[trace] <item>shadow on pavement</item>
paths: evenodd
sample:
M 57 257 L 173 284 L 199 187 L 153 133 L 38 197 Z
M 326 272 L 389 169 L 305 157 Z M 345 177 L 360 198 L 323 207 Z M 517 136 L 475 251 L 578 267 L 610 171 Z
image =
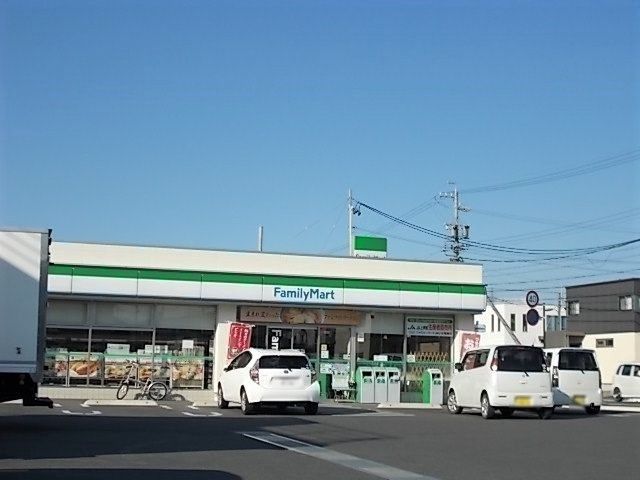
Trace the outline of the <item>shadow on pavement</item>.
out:
M 116 477 L 120 480 L 138 480 L 143 479 L 166 480 L 242 480 L 239 476 L 226 472 L 215 470 L 171 470 L 149 469 L 89 469 L 80 468 L 76 469 L 32 469 L 24 470 L 20 469 L 4 471 L 0 471 L 0 480 L 33 480 L 37 479 L 56 480 L 112 480 Z
M 295 417 L 263 417 L 235 418 L 213 417 L 208 418 L 152 417 L 110 417 L 106 416 L 86 417 L 62 415 L 49 416 L 39 415 L 22 415 L 13 417 L 0 416 L 0 459 L 45 459 L 91 457 L 104 455 L 217 451 L 224 450 L 262 450 L 275 448 L 258 442 L 248 441 L 236 432 L 261 430 L 273 427 L 302 425 L 311 423 Z

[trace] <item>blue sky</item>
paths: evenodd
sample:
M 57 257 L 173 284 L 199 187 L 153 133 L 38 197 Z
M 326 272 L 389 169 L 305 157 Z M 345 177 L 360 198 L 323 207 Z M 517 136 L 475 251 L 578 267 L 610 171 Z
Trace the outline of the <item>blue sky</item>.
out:
M 346 252 L 346 194 L 351 187 L 357 199 L 398 216 L 424 203 L 456 181 L 462 191 L 558 171 L 637 150 L 640 145 L 640 6 L 632 1 L 588 2 L 324 1 L 222 2 L 170 1 L 0 1 L 0 225 L 54 228 L 55 239 L 254 250 L 258 225 L 265 225 L 265 250 L 341 254 Z M 522 188 L 462 195 L 474 240 L 529 248 L 578 248 L 640 237 L 639 161 L 594 173 Z M 564 278 L 568 280 L 525 285 L 551 286 L 640 274 L 640 248 L 631 248 L 585 258 L 535 264 L 487 263 L 487 280 L 506 292 L 512 282 Z M 399 227 L 381 230 L 390 237 L 390 256 L 443 260 L 442 241 Z M 414 223 L 439 231 L 452 214 L 445 200 L 411 218 Z M 387 222 L 366 210 L 355 222 L 362 232 L 379 232 Z M 488 252 L 468 252 L 468 257 L 504 259 Z M 580 228 L 565 229 L 576 222 L 588 222 Z

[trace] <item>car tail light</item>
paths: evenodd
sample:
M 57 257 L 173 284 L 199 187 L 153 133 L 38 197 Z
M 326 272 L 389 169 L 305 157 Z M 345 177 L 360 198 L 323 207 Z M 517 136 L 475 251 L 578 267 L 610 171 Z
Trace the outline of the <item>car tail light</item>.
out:
M 318 377 L 318 375 L 316 371 L 312 369 L 311 372 L 311 383 L 317 381 Z
M 497 357 L 493 356 L 495 357 L 492 360 L 491 365 L 490 367 L 492 371 L 497 371 L 498 369 L 498 361 Z
M 559 385 L 558 367 L 553 367 L 552 380 L 552 387 L 558 387 Z
M 601 389 L 602 387 L 602 380 L 601 373 L 598 369 L 599 388 Z
M 257 364 L 249 370 L 249 372 L 251 380 L 258 384 L 259 384 L 259 370 Z

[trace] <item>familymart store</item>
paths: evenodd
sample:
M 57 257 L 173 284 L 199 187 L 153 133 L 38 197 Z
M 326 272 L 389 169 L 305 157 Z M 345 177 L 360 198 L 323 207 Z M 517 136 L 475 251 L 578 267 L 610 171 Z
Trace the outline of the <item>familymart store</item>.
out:
M 166 381 L 174 389 L 211 389 L 216 369 L 228 361 L 232 339 L 215 339 L 217 325 L 231 323 L 246 326 L 248 344 L 260 348 L 283 349 L 292 348 L 305 351 L 322 375 L 324 395 L 334 395 L 334 380 L 354 379 L 356 368 L 384 364 L 397 366 L 402 375 L 403 399 L 413 399 L 421 389 L 422 372 L 435 365 L 447 374 L 459 354 L 459 331 L 473 330 L 473 315 L 485 309 L 485 289 L 482 283 L 482 267 L 477 265 L 367 258 L 336 257 L 137 246 L 53 242 L 51 249 L 47 337 L 48 383 L 66 387 L 87 386 L 104 389 L 117 384 L 122 377 L 124 361 L 136 358 L 144 366 L 140 374 Z

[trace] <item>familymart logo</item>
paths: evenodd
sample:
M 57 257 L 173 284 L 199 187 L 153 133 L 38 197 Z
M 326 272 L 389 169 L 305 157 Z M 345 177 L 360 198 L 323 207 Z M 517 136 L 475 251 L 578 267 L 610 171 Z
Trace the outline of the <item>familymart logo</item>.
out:
M 307 302 L 322 301 L 326 302 L 339 300 L 336 297 L 336 291 L 333 289 L 313 288 L 301 287 L 283 287 L 277 286 L 273 288 L 273 297 L 277 299 Z

